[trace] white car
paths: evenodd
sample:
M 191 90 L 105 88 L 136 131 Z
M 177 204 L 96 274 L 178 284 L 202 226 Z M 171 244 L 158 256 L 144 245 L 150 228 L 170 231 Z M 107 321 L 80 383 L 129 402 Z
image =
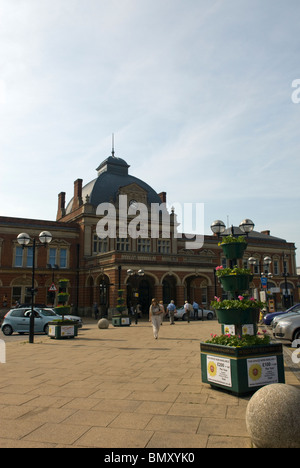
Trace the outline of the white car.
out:
M 278 339 L 285 340 L 292 342 L 296 340 L 300 340 L 300 314 L 296 314 L 294 315 L 288 314 L 289 316 L 284 317 L 279 320 L 276 325 L 273 329 L 273 336 Z
M 207 319 L 208 320 L 212 320 L 214 317 L 214 313 L 213 311 L 200 308 L 198 312 L 198 320 L 201 320 L 202 318 L 202 310 L 203 310 L 203 317 Z M 187 320 L 187 317 L 186 312 L 184 308 L 184 306 L 178 308 L 174 314 L 174 316 L 175 320 L 182 319 L 183 321 Z M 194 318 L 194 311 L 192 312 L 190 312 L 190 320 L 193 320 Z

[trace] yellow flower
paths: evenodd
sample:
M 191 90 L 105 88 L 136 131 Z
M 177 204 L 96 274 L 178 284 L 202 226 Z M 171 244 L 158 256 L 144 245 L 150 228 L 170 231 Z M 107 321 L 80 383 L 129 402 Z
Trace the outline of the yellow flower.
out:
M 250 367 L 249 372 L 250 379 L 254 381 L 259 380 L 262 374 L 262 369 L 260 365 L 258 364 L 254 364 Z
M 214 377 L 217 373 L 217 367 L 215 363 L 211 361 L 208 364 L 207 369 L 208 367 L 208 371 L 211 377 Z

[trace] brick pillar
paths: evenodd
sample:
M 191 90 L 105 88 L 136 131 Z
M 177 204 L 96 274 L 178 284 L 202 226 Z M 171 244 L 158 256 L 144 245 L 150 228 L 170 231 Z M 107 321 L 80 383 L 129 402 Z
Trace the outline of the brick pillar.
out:
M 162 285 L 155 285 L 154 288 L 154 294 L 155 292 L 154 296 L 157 300 L 158 302 L 162 300 L 163 300 L 163 289 Z
M 177 286 L 177 302 L 176 306 L 179 307 L 183 305 L 186 298 L 184 296 L 184 286 Z

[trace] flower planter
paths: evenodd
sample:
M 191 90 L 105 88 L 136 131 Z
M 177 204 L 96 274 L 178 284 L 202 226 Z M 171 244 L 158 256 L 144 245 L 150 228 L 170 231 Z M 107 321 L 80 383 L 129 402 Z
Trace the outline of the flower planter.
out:
M 129 317 L 124 317 L 117 315 L 113 316 L 112 317 L 112 325 L 115 327 L 119 327 L 130 326 L 131 324 L 131 318 Z
M 73 338 L 78 335 L 78 326 L 76 323 L 69 321 L 58 322 L 50 322 L 49 325 L 48 336 L 52 339 L 68 339 Z
M 201 365 L 202 381 L 209 384 L 213 387 L 226 390 L 238 396 L 254 392 L 263 386 L 274 383 L 285 383 L 283 354 L 281 344 L 274 344 L 240 347 L 234 347 L 205 343 L 201 343 Z
M 57 314 L 61 316 L 68 315 L 70 314 L 70 306 L 58 306 L 60 307 L 55 307 L 55 309 L 54 309 Z
M 216 313 L 219 323 L 229 325 L 257 324 L 259 320 L 259 309 L 249 309 L 251 308 L 245 310 L 241 309 L 220 309 L 216 310 Z
M 247 243 L 245 242 L 232 242 L 234 243 L 222 244 L 221 244 L 224 254 L 227 259 L 233 260 L 235 259 L 242 258 L 245 251 L 247 247 Z
M 70 280 L 61 280 L 57 281 L 59 282 L 59 287 L 63 289 L 66 289 L 68 285 L 69 281 Z
M 58 296 L 58 303 L 63 303 L 63 304 L 67 302 L 68 302 L 69 296 L 69 294 L 59 293 Z
M 243 292 L 249 289 L 250 282 L 252 281 L 253 277 L 252 275 L 224 275 L 219 278 L 223 287 L 224 291 L 238 291 Z

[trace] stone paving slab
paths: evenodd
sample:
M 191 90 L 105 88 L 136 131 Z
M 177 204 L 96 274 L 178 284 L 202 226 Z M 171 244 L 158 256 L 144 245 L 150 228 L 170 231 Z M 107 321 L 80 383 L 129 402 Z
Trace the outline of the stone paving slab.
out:
M 0 448 L 10 447 L 31 448 L 62 447 L 149 448 L 212 448 L 221 447 L 250 448 L 251 444 L 246 428 L 245 419 L 246 409 L 250 396 L 240 398 L 214 389 L 201 382 L 200 357 L 200 341 L 208 339 L 211 333 L 220 333 L 220 325 L 215 321 L 178 322 L 171 328 L 166 321 L 161 329 L 158 340 L 154 340 L 151 325 L 147 322 L 125 327 L 99 330 L 93 321 L 83 327 L 76 339 L 59 341 L 40 335 L 35 337 L 35 344 L 29 344 L 25 335 L 24 341 L 10 339 L 6 348 L 6 364 L 0 364 Z M 288 367 L 286 373 L 286 382 L 298 386 L 299 381 Z

